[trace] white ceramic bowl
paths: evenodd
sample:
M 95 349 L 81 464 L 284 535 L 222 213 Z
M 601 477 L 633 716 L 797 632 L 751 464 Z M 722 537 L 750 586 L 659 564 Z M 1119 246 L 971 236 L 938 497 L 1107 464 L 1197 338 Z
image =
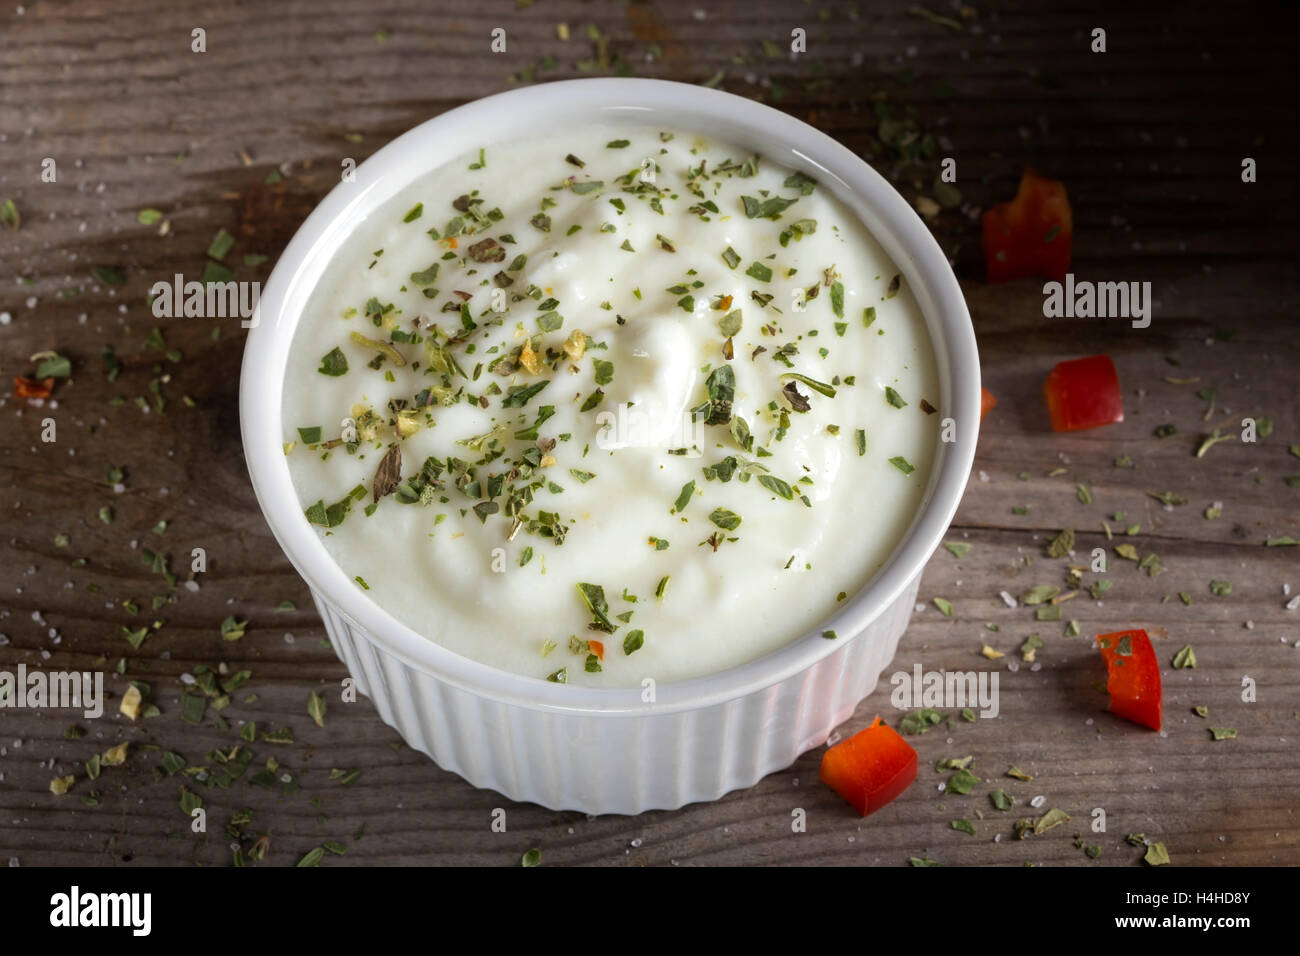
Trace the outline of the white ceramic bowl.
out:
M 554 809 L 630 814 L 710 799 L 753 784 L 824 741 L 874 687 L 908 622 L 923 567 L 947 530 L 969 477 L 979 426 L 979 363 L 972 325 L 956 279 L 935 239 L 903 198 L 861 159 L 829 137 L 784 113 L 731 94 L 691 85 L 640 79 L 587 79 L 534 86 L 478 100 L 423 123 L 378 151 L 326 197 L 289 243 L 265 287 L 244 352 L 240 401 L 244 452 L 259 503 L 274 535 L 313 593 L 333 646 L 362 691 L 409 744 L 473 784 Z M 306 303 L 328 263 L 359 222 L 413 180 L 476 146 L 525 137 L 532 132 L 604 120 L 707 133 L 813 176 L 859 216 L 902 272 L 924 315 L 939 369 L 942 414 L 955 419 L 957 441 L 940 445 L 923 503 L 904 539 L 878 574 L 830 616 L 769 655 L 709 676 L 658 686 L 652 703 L 637 689 L 601 689 L 556 684 L 500 671 L 451 652 L 399 622 L 356 588 L 329 555 L 303 515 L 282 450 L 281 392 L 291 340 Z M 825 628 L 838 632 L 836 641 L 820 637 Z

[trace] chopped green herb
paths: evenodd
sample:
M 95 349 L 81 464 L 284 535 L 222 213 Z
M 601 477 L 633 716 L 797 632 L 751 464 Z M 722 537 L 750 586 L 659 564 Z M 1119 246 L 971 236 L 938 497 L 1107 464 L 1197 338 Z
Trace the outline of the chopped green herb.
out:
M 1047 553 L 1049 557 L 1058 558 L 1067 556 L 1075 547 L 1075 532 L 1071 529 L 1064 529 L 1055 536 L 1049 543 Z
M 674 509 L 676 513 L 682 513 L 689 503 L 694 493 L 696 481 L 692 480 L 684 484 L 674 504 Z
M 322 695 L 314 691 L 310 693 L 307 711 L 308 715 L 313 719 L 317 726 L 324 727 L 324 718 L 327 707 L 325 700 Z
M 833 398 L 836 394 L 836 390 L 833 386 L 823 383 L 804 375 L 797 373 L 783 373 L 779 378 L 786 379 L 792 379 L 801 383 L 827 397 Z
M 550 384 L 550 380 L 544 380 L 527 386 L 510 386 L 507 390 L 507 394 L 501 403 L 503 408 L 519 408 L 523 407 L 546 386 Z
M 15 231 L 21 226 L 21 216 L 15 204 L 12 199 L 5 199 L 0 205 L 0 224 L 3 224 L 8 230 Z
M 418 287 L 430 286 L 437 278 L 440 268 L 440 263 L 436 261 L 425 270 L 414 272 L 409 275 L 409 281 L 414 285 Z
M 1147 850 L 1144 856 L 1144 861 L 1151 866 L 1157 866 L 1169 864 L 1171 861 L 1167 848 L 1163 842 L 1154 842 L 1148 846 Z
M 761 200 L 751 196 L 742 195 L 741 199 L 746 217 L 751 219 L 756 218 L 778 219 L 783 211 L 797 202 L 797 198 L 788 199 L 776 196 Z
M 233 246 L 235 241 L 234 237 L 221 227 L 211 241 L 207 250 L 207 255 L 214 260 L 222 261 Z
M 617 628 L 610 621 L 607 614 L 608 606 L 602 586 L 586 583 L 578 583 L 576 586 L 584 602 L 593 615 L 594 621 L 589 625 L 592 629 L 599 630 L 612 634 Z
M 742 517 L 726 509 L 718 508 L 709 514 L 710 520 L 716 525 L 724 530 L 731 531 L 736 530 L 742 522 Z
M 758 475 L 758 482 L 764 487 L 775 494 L 786 500 L 792 500 L 795 495 L 790 485 L 784 481 L 771 475 L 766 474 Z
M 900 722 L 899 729 L 902 733 L 911 735 L 916 734 L 923 734 L 946 719 L 945 715 L 938 711 L 930 708 L 920 708 L 905 715 Z
M 336 346 L 321 359 L 321 364 L 318 373 L 335 377 L 345 374 L 348 370 L 348 364 L 345 354 Z
M 1031 588 L 1020 595 L 1020 603 L 1032 606 L 1046 603 L 1056 597 L 1060 592 L 1060 588 L 1050 585 L 1039 585 Z

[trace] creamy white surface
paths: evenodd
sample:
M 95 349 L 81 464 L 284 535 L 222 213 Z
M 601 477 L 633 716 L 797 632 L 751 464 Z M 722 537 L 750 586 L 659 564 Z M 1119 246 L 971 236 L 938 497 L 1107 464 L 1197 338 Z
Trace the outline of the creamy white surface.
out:
M 470 170 L 478 150 L 414 183 L 362 223 L 330 265 L 297 330 L 285 378 L 282 418 L 292 477 L 303 505 L 336 502 L 361 482 L 368 491 L 342 524 L 323 534 L 324 544 L 348 576 L 365 579 L 370 597 L 407 625 L 454 651 L 502 669 L 541 678 L 565 666 L 569 683 L 620 687 L 703 675 L 755 658 L 815 629 L 880 568 L 913 518 L 928 480 L 944 410 L 928 415 L 919 406 L 941 402 L 933 355 L 920 313 L 907 287 L 887 298 L 895 268 L 865 229 L 821 185 L 773 220 L 745 217 L 740 195 L 798 195 L 782 184 L 791 171 L 762 159 L 758 174 L 700 181 L 719 212 L 706 221 L 686 209 L 700 200 L 682 188 L 687 168 L 747 159 L 748 152 L 679 132 L 665 144 L 653 128 L 623 125 L 585 128 L 486 152 L 486 168 Z M 466 374 L 485 364 L 479 380 L 455 379 L 470 394 L 551 380 L 523 409 L 503 409 L 497 394 L 486 409 L 464 402 L 427 409 L 435 423 L 402 441 L 402 476 L 414 474 L 427 456 L 481 458 L 457 441 L 504 424 L 509 458 L 529 444 L 512 439 L 547 404 L 557 410 L 539 434 L 560 440 L 542 477 L 563 487 L 563 494 L 539 490 L 527 512 L 555 511 L 570 525 L 563 545 L 522 530 L 509 541 L 510 519 L 498 513 L 482 523 L 463 494 L 448 485 L 448 503 L 402 504 L 389 495 L 366 517 L 374 472 L 395 434 L 389 427 L 351 456 L 338 446 L 327 456 L 298 442 L 298 426 L 321 426 L 324 439 L 337 438 L 355 403 L 370 404 L 387 421 L 389 399 L 409 399 L 432 382 L 421 345 L 396 346 L 421 369 L 366 366 L 376 353 L 349 340 L 349 332 L 387 339 L 361 312 L 370 296 L 392 304 L 399 329 L 422 313 L 451 335 L 461 327 L 458 315 L 438 311 L 454 289 L 472 293 L 475 354 L 455 353 Z M 432 301 L 407 279 L 448 251 L 425 230 L 447 226 L 454 198 L 475 190 L 505 218 L 471 237 L 459 237 L 457 253 L 486 237 L 514 236 L 502 263 L 443 260 Z M 743 452 L 726 426 L 698 426 L 699 458 L 667 454 L 682 443 L 678 423 L 705 399 L 707 371 L 725 362 L 736 372 L 735 410 L 772 457 Z M 487 362 L 531 336 L 539 353 L 562 344 L 576 328 L 589 338 L 581 360 L 505 377 L 486 371 Z M 537 300 L 523 297 L 491 325 L 492 277 L 522 252 L 529 260 L 507 292 L 513 298 L 533 284 L 558 301 L 563 328 L 539 334 Z M 755 480 L 706 481 L 701 469 L 728 455 L 760 463 L 812 502 L 779 498 Z M 780 397 L 790 371 L 838 386 L 834 399 L 797 384 L 812 409 L 790 413 L 789 433 L 777 442 L 768 403 Z M 629 403 L 645 427 L 640 444 L 598 448 L 596 415 Z M 615 181 L 649 156 L 659 165 L 655 186 L 668 187 L 661 216 Z M 613 635 L 594 632 L 575 582 L 602 584 L 613 615 L 635 612 Z M 710 298 L 729 294 L 744 316 L 729 364 Z M 794 291 L 820 281 L 833 264 L 844 287 L 844 318 L 833 315 L 829 287 L 796 313 Z M 590 674 L 568 646 L 570 635 L 604 641 L 602 672 Z M 718 529 L 708 518 L 714 508 L 730 509 L 744 520 L 717 551 L 700 543 Z M 578 411 L 594 387 L 593 357 L 614 363 L 614 374 L 596 411 Z M 347 356 L 349 372 L 333 378 L 317 372 L 322 356 L 337 346 Z M 798 219 L 816 219 L 817 231 L 780 247 L 777 236 Z M 549 234 L 529 224 L 545 195 L 556 200 Z M 606 183 L 597 192 L 550 191 L 569 177 Z M 691 315 L 666 288 L 698 281 Z M 672 509 L 683 484 L 694 479 L 697 491 L 682 515 Z M 644 646 L 627 656 L 622 641 L 631 629 L 644 630 Z M 772 356 L 787 341 L 799 347 L 789 369 Z M 770 283 L 744 274 L 755 260 L 773 268 Z M 909 404 L 895 409 L 884 398 L 888 385 Z M 734 270 L 720 256 L 729 245 L 742 259 Z M 866 429 L 867 453 L 857 454 L 854 430 Z M 917 470 L 906 475 L 889 461 L 904 456 Z M 775 296 L 765 309 L 750 297 L 754 289 Z M 402 217 L 419 201 L 424 215 L 409 224 Z M 671 577 L 662 602 L 653 593 L 665 574 Z M 662 552 L 647 543 L 651 535 L 671 542 Z M 582 170 L 564 161 L 570 152 L 587 162 Z M 500 460 L 480 469 L 480 476 L 505 469 Z M 517 564 L 525 546 L 535 551 L 527 566 Z M 570 467 L 597 475 L 583 485 Z M 863 310 L 870 305 L 877 319 L 864 328 Z M 655 235 L 668 237 L 677 251 L 664 251 Z M 606 149 L 616 139 L 632 140 L 626 149 Z

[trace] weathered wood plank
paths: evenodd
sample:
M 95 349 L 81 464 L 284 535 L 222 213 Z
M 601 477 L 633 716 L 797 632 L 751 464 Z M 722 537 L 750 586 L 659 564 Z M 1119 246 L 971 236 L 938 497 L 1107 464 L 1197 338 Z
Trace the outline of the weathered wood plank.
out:
M 337 0 L 246 8 L 139 0 L 0 11 L 0 199 L 12 196 L 25 217 L 18 233 L 0 231 L 0 373 L 25 374 L 28 355 L 56 347 L 75 361 L 76 378 L 44 409 L 7 400 L 0 409 L 0 473 L 12 491 L 0 517 L 0 667 L 103 668 L 150 683 L 162 716 L 134 724 L 114 715 L 66 741 L 64 714 L 4 711 L 0 717 L 0 858 L 26 864 L 227 864 L 229 839 L 220 833 L 231 812 L 253 809 L 252 834 L 273 832 L 267 863 L 288 864 L 324 840 L 341 840 L 353 864 L 514 864 L 525 849 L 542 847 L 545 863 L 897 865 L 919 855 L 947 863 L 1106 865 L 1136 863 L 1132 831 L 1165 841 L 1178 864 L 1300 863 L 1300 613 L 1285 610 L 1284 584 L 1300 594 L 1298 552 L 1262 547 L 1267 536 L 1300 535 L 1295 127 L 1287 34 L 1214 5 L 1163 10 L 984 4 L 959 32 L 907 12 L 909 5 L 447 2 L 356 5 Z M 166 343 L 184 353 L 177 364 L 142 346 L 155 322 L 143 303 L 155 279 L 201 270 L 209 238 L 224 226 L 245 252 L 272 257 L 239 277 L 257 280 L 351 157 L 360 161 L 399 132 L 455 104 L 511 86 L 510 77 L 554 56 L 538 80 L 590 75 L 574 64 L 597 55 L 592 22 L 635 75 L 704 81 L 790 110 L 863 153 L 910 198 L 928 191 L 936 160 L 913 166 L 896 159 L 878 139 L 874 100 L 911 113 L 955 157 L 966 205 L 933 224 L 964 282 L 982 351 L 985 381 L 1001 402 L 984 424 L 975 472 L 949 537 L 973 549 L 962 559 L 941 549 L 925 570 L 922 604 L 887 676 L 919 662 L 927 670 L 998 670 L 1001 715 L 914 737 L 923 765 L 918 784 L 865 822 L 816 780 L 820 749 L 750 790 L 673 813 L 590 819 L 510 803 L 469 786 L 403 745 L 366 702 L 330 705 L 323 728 L 306 715 L 311 691 L 327 692 L 343 677 L 303 586 L 258 515 L 241 460 L 236 407 L 242 334 L 236 321 L 169 322 Z M 1151 328 L 1113 320 L 1045 320 L 1037 283 L 988 287 L 980 258 L 978 210 L 1009 196 L 1026 161 L 1068 182 L 1076 216 L 1075 270 L 1081 277 L 1151 281 L 1156 302 Z M 1167 727 L 1164 736 L 1136 731 L 1106 713 L 1091 634 L 1134 624 L 1166 629 L 1164 661 L 1190 642 L 1201 660 L 1196 670 L 1165 670 Z M 1100 523 L 1142 528 L 1126 540 L 1168 569 L 1154 578 L 1111 553 L 1113 586 L 1102 602 L 1083 594 L 1062 606 L 1082 634 L 1000 601 L 1037 583 L 1061 584 L 1044 544 L 1062 526 L 1078 532 L 1077 554 L 1112 545 Z M 1070 436 L 1052 434 L 1038 390 L 1050 366 L 1082 353 L 1114 354 L 1127 392 L 1123 425 Z M 178 803 L 180 776 L 154 779 L 162 749 L 207 764 L 204 754 L 239 742 L 240 721 L 293 729 L 296 743 L 257 743 L 255 765 L 230 790 L 190 782 L 212 817 L 207 838 L 190 835 Z M 254 675 L 226 711 L 195 728 L 179 721 L 180 675 L 223 664 Z M 163 550 L 184 580 L 191 547 L 207 552 L 199 589 L 151 611 L 149 599 L 172 592 L 140 559 L 140 549 Z M 1015 841 L 1010 826 L 1033 799 L 1067 810 L 1073 821 L 1044 836 Z M 1209 427 L 1239 428 L 1241 416 L 1271 416 L 1276 430 L 1259 443 L 1226 442 L 1194 458 Z M 967 797 L 939 794 L 939 758 L 973 755 L 981 784 Z M 92 754 L 129 739 L 133 755 L 91 782 L 81 766 Z M 843 733 L 894 715 L 886 682 L 860 708 Z M 166 413 L 136 409 L 159 365 L 169 374 Z M 806 29 L 809 54 L 768 56 L 763 43 L 788 44 L 790 29 Z M 165 625 L 136 650 L 120 634 L 158 617 Z M 114 382 L 99 373 L 101 347 L 112 344 L 124 369 Z M 249 621 L 247 635 L 222 641 L 218 623 L 229 614 Z M 1030 632 L 1045 643 L 1032 670 L 1015 651 Z M 122 288 L 96 283 L 91 266 L 121 267 Z M 1107 28 L 1111 53 L 1087 53 L 1089 30 Z M 505 25 L 509 51 L 486 53 L 489 30 Z M 1260 160 L 1260 183 L 1240 183 L 1243 155 Z M 109 464 L 128 469 L 119 495 L 103 482 Z M 246 781 L 274 755 L 272 789 Z M 1173 490 L 1189 502 L 1168 510 L 1147 493 Z M 1009 815 L 986 794 L 999 786 L 1018 799 Z M 163 211 L 170 228 L 140 225 L 142 207 Z M 39 441 L 40 419 L 56 417 L 60 441 Z M 1072 842 L 1074 833 L 1102 847 L 1095 864 Z M 1206 725 L 1237 727 L 1238 739 L 1213 742 Z M 51 777 L 80 777 L 72 792 L 55 798 Z M 207 29 L 208 52 L 190 53 L 190 30 Z M 1241 700 L 1243 677 L 1258 680 L 1258 704 Z M 58 183 L 40 182 L 41 160 L 58 162 Z M 1028 784 L 1000 776 L 1013 763 L 1036 777 Z M 1093 808 L 1107 811 L 1107 833 L 1088 830 Z M 791 832 L 791 811 L 808 811 L 808 833 Z M 506 807 L 507 833 L 492 833 L 493 808 Z M 355 783 L 329 780 L 331 769 L 361 770 Z M 1008 656 L 994 663 L 979 655 L 986 640 Z M 950 829 L 959 816 L 975 822 L 977 837 Z M 928 602 L 943 596 L 957 608 L 951 620 Z M 1208 581 L 1230 579 L 1232 595 L 1217 597 Z M 1219 388 L 1211 416 L 1197 389 Z M 1177 434 L 1160 440 L 1153 428 L 1173 423 Z M 1076 484 L 1088 485 L 1093 504 L 1080 504 Z

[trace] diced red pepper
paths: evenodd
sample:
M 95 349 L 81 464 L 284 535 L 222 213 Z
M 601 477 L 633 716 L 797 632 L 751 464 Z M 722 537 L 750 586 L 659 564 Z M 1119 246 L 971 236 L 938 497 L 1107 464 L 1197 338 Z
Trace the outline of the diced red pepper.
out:
M 877 717 L 872 724 L 852 737 L 829 748 L 823 756 L 820 769 L 821 779 L 865 816 L 882 808 L 906 790 L 917 777 L 918 753 L 894 730 Z
M 1108 669 L 1107 691 L 1110 695 L 1110 711 L 1118 716 L 1158 731 L 1162 724 L 1162 686 L 1159 663 L 1147 633 L 1139 629 L 1100 635 L 1096 638 Z
M 1063 282 L 1070 263 L 1072 248 L 1072 213 L 1064 183 L 1041 176 L 1028 167 L 1024 170 L 1015 199 L 999 204 L 985 212 L 982 220 L 984 248 L 989 282 L 995 283 L 1039 276 Z
M 604 646 L 602 642 L 593 640 L 589 640 L 588 643 L 590 653 L 594 654 L 599 660 L 603 660 L 605 652 Z
M 52 393 L 54 382 L 53 377 L 40 380 L 20 376 L 14 378 L 14 396 L 18 398 L 48 398 Z
M 1098 355 L 1085 358 L 1058 363 L 1044 382 L 1043 390 L 1051 418 L 1053 429 L 1057 431 L 1072 431 L 1092 428 L 1123 421 L 1123 401 L 1117 371 L 1109 355 Z
M 981 421 L 986 413 L 994 408 L 997 403 L 996 398 L 987 389 L 981 388 Z

